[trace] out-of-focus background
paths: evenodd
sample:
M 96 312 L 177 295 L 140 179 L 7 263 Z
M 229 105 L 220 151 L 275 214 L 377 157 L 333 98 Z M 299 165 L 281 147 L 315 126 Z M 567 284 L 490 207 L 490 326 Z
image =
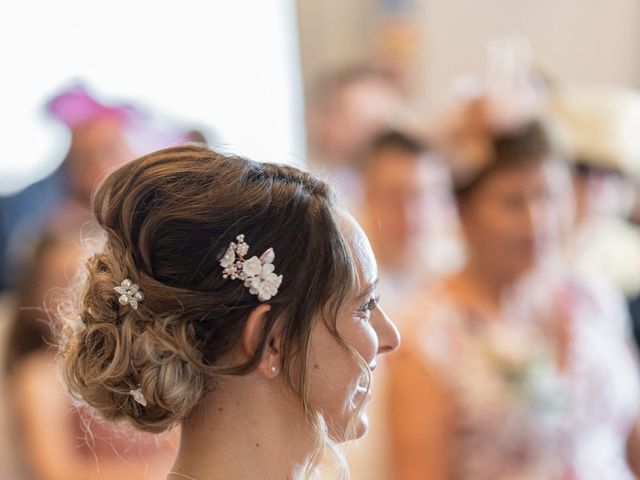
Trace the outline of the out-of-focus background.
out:
M 593 1 L 433 0 L 187 0 L 171 5 L 145 0 L 99 4 L 77 0 L 23 1 L 0 7 L 1 106 L 0 207 L 0 347 L 3 368 L 0 386 L 0 479 L 162 479 L 175 453 L 175 436 L 122 435 L 97 421 L 87 427 L 87 414 L 66 396 L 55 368 L 49 313 L 74 275 L 89 226 L 89 199 L 94 186 L 111 169 L 151 150 L 192 140 L 263 161 L 290 163 L 314 171 L 328 180 L 368 233 L 379 263 L 381 303 L 406 337 L 397 358 L 381 364 L 372 387 L 369 435 L 344 448 L 354 480 L 475 479 L 622 480 L 640 478 L 640 384 L 636 335 L 640 328 L 640 4 L 634 0 Z M 334 478 L 329 462 L 323 469 L 323 478 Z

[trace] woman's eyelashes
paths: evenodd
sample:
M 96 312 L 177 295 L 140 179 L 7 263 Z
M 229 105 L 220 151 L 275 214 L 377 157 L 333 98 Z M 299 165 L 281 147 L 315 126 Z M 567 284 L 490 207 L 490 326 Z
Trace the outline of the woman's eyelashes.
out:
M 379 295 L 372 297 L 362 306 L 356 311 L 356 315 L 360 318 L 368 319 L 371 313 L 377 308 L 379 303 L 380 297 Z

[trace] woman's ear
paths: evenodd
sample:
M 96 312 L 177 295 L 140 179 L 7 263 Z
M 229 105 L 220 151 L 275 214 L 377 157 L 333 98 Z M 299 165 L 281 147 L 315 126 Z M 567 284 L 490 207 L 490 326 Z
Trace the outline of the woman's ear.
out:
M 250 313 L 245 326 L 242 336 L 242 346 L 244 354 L 249 358 L 253 358 L 258 348 L 261 335 L 268 320 L 268 313 L 271 309 L 271 305 L 265 304 L 261 304 Z M 278 321 L 270 331 L 266 346 L 263 352 L 262 356 L 257 365 L 257 371 L 267 378 L 272 379 L 277 377 L 281 370 L 282 361 L 281 354 L 281 333 Z

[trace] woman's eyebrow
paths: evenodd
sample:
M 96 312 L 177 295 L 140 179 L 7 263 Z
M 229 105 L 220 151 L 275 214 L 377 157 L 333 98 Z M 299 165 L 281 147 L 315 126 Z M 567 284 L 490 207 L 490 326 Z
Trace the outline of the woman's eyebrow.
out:
M 365 290 L 363 291 L 358 295 L 356 300 L 360 300 L 367 296 L 370 293 L 376 288 L 379 280 L 375 279 L 371 284 L 367 285 Z

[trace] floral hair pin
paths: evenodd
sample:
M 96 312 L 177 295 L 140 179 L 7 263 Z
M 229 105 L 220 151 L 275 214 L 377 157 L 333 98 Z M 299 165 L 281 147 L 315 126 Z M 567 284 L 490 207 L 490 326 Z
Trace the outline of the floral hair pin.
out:
M 275 275 L 273 263 L 275 256 L 273 248 L 270 248 L 259 257 L 255 256 L 248 259 L 243 258 L 247 255 L 250 246 L 244 242 L 245 235 L 241 234 L 236 237 L 237 242 L 231 242 L 219 264 L 223 267 L 223 278 L 237 279 L 244 282 L 245 287 L 249 288 L 250 293 L 257 296 L 259 301 L 264 302 L 269 300 L 277 294 L 282 281 L 283 275 Z
M 144 299 L 144 295 L 137 284 L 133 283 L 130 279 L 125 279 L 120 285 L 113 288 L 116 292 L 120 295 L 118 300 L 121 305 L 125 305 L 129 304 L 134 310 L 137 310 L 139 301 L 140 302 Z
M 129 395 L 133 397 L 135 401 L 144 407 L 146 407 L 147 403 L 146 399 L 143 394 L 141 388 L 138 388 L 134 390 L 133 389 L 129 391 Z

